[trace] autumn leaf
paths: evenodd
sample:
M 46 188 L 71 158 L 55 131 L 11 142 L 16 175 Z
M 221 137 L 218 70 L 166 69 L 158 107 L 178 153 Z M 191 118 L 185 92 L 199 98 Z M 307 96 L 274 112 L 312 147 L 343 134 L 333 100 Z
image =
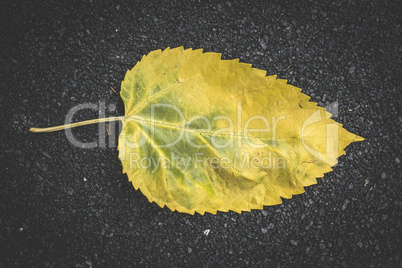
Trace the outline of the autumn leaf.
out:
M 237 60 L 222 60 L 219 53 L 205 53 L 200 49 L 196 50 L 179 48 L 153 51 L 141 59 L 132 70 L 128 71 L 122 83 L 120 93 L 125 105 L 125 116 L 91 120 L 71 125 L 67 127 L 122 119 L 123 126 L 119 139 L 118 149 L 123 168 L 135 189 L 140 189 L 150 202 L 155 202 L 160 206 L 190 214 L 233 210 L 237 212 L 261 209 L 265 206 L 280 204 L 282 198 L 288 198 L 304 192 L 304 187 L 317 183 L 316 179 L 324 176 L 337 162 L 337 158 L 344 153 L 344 148 L 352 142 L 365 139 L 345 130 L 342 125 L 330 119 L 331 114 L 314 102 L 298 88 L 287 84 L 286 80 L 278 79 Z M 41 129 L 32 129 L 37 133 Z

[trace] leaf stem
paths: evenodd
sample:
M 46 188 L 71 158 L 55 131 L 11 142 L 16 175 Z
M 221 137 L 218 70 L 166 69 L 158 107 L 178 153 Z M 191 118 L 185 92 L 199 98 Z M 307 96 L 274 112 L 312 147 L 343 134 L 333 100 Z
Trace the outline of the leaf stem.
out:
M 45 132 L 52 132 L 81 126 L 99 123 L 100 123 L 123 120 L 126 118 L 123 116 L 119 116 L 117 117 L 99 118 L 95 119 L 78 122 L 74 123 L 57 126 L 45 128 L 30 128 L 29 131 L 34 133 Z

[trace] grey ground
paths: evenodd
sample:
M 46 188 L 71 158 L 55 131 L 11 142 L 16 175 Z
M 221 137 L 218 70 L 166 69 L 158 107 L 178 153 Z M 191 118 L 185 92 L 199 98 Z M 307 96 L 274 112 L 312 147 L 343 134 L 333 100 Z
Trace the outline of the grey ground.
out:
M 401 1 L 289 1 L 243 2 L 171 1 L 167 3 L 123 1 L 91 1 L 6 1 L 1 4 L 1 90 L 0 103 L 1 107 L 0 258 L 0 267 L 126 267 L 134 266 L 165 267 L 294 267 L 401 267 L 401 141 L 401 18 Z M 240 214 L 232 212 L 206 216 L 180 214 L 150 203 L 139 191 L 135 191 L 122 172 L 116 147 L 81 149 L 70 144 L 63 132 L 44 134 L 28 134 L 29 127 L 63 124 L 66 113 L 74 106 L 85 102 L 115 104 L 117 109 L 107 110 L 108 116 L 125 114 L 120 97 L 111 88 L 118 92 L 126 70 L 133 67 L 143 54 L 168 46 L 173 47 L 197 48 L 222 53 L 223 60 L 236 58 L 278 76 L 301 88 L 323 107 L 338 102 L 338 114 L 335 119 L 352 132 L 365 137 L 366 141 L 350 145 L 336 167 L 315 185 L 306 188 L 306 193 L 296 196 L 280 205 Z M 97 125 L 73 130 L 79 139 L 89 141 L 97 139 Z M 75 120 L 97 118 L 97 111 L 85 110 Z

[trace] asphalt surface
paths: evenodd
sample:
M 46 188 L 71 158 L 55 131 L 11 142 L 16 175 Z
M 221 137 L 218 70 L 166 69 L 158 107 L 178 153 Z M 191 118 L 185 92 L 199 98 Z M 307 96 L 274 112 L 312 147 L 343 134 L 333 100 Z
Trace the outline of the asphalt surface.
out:
M 162 267 L 294 267 L 401 267 L 401 117 L 400 112 L 402 63 L 401 23 L 402 1 L 268 1 L 263 3 L 231 1 L 212 3 L 202 1 L 159 3 L 145 1 L 141 2 L 83 1 L 7 1 L 1 3 L 1 55 L 0 62 L 1 104 L 0 255 L 0 267 L 123 267 L 137 266 Z M 86 103 L 113 105 L 105 111 L 107 116 L 124 115 L 124 108 L 118 92 L 126 71 L 151 50 L 169 47 L 197 48 L 222 53 L 222 59 L 238 58 L 279 77 L 300 88 L 322 106 L 338 107 L 336 118 L 347 130 L 367 138 L 364 142 L 350 144 L 336 167 L 315 185 L 306 188 L 306 192 L 278 205 L 240 214 L 234 212 L 192 216 L 160 208 L 134 189 L 122 173 L 116 145 L 108 141 L 105 148 L 80 149 L 71 144 L 64 133 L 34 134 L 27 132 L 30 127 L 42 127 L 62 124 L 68 111 L 77 104 Z M 97 125 L 75 129 L 74 134 L 82 141 L 98 141 Z M 73 118 L 77 121 L 99 117 L 98 111 L 86 109 Z M 117 137 L 117 130 L 109 135 Z

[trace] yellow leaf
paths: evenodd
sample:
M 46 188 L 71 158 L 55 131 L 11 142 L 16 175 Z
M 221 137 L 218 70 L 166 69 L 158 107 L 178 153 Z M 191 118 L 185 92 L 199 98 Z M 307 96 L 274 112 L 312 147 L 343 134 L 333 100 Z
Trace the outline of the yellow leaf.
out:
M 118 147 L 123 170 L 136 189 L 140 189 L 150 202 L 155 202 L 160 206 L 190 214 L 233 210 L 237 212 L 247 211 L 281 203 L 281 197 L 288 198 L 304 192 L 304 187 L 315 184 L 317 177 L 323 177 L 337 162 L 337 158 L 344 153 L 344 148 L 352 142 L 364 139 L 347 131 L 330 118 L 331 114 L 313 102 L 297 88 L 274 76 L 267 76 L 265 71 L 252 68 L 250 64 L 241 63 L 237 60 L 222 60 L 219 53 L 203 53 L 201 49 L 196 50 L 179 48 L 154 51 L 143 57 L 126 75 L 121 87 L 121 96 L 125 105 L 125 117 Z

